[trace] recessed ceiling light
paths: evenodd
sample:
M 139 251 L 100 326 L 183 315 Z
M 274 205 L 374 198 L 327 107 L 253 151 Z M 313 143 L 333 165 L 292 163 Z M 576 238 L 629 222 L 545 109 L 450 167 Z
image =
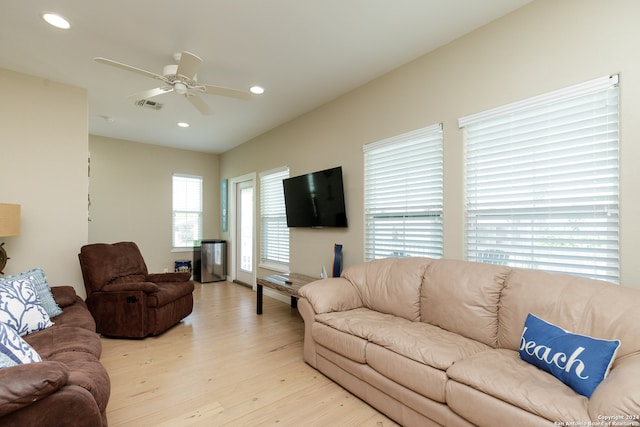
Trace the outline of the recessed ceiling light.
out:
M 259 86 L 254 86 L 250 88 L 250 92 L 251 92 L 254 94 L 263 94 L 265 89 Z
M 177 123 L 178 126 L 184 128 L 190 127 L 189 126 L 189 124 L 185 122 L 181 122 Z
M 45 21 L 51 25 L 61 29 L 69 29 L 71 25 L 68 20 L 59 15 L 51 13 L 42 13 L 42 17 Z

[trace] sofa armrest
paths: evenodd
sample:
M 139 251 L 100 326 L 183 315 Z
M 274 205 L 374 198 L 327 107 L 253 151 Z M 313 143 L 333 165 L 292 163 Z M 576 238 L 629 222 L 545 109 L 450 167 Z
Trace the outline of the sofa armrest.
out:
M 603 416 L 618 416 L 622 417 L 629 416 L 640 417 L 640 387 L 638 387 L 638 378 L 640 378 L 640 354 L 633 354 L 616 361 L 608 375 L 595 390 L 589 401 L 589 414 L 592 420 L 600 421 Z M 621 418 L 625 421 L 632 420 L 629 418 Z M 633 420 L 637 422 L 638 418 Z
M 65 285 L 61 286 L 54 286 L 50 287 L 53 297 L 56 303 L 62 308 L 75 304 L 77 297 L 75 290 L 72 286 Z
M 317 314 L 339 311 L 344 311 L 362 307 L 363 303 L 355 287 L 347 279 L 341 278 L 326 278 L 310 283 L 300 288 L 299 293 L 303 298 L 307 299 Z
M 18 410 L 42 399 L 55 392 L 66 384 L 69 376 L 68 368 L 62 363 L 54 361 L 42 361 L 44 362 L 31 363 L 0 369 L 0 417 Z
M 191 277 L 191 273 L 187 272 L 170 272 L 166 273 L 156 273 L 148 274 L 146 280 L 153 282 L 184 282 L 189 281 Z
M 146 293 L 151 293 L 159 291 L 159 287 L 155 283 L 147 282 L 127 282 L 123 283 L 112 283 L 103 287 L 102 292 L 115 292 L 140 291 Z
M 105 420 L 91 392 L 80 386 L 67 384 L 52 394 L 26 407 L 8 414 L 0 418 L 0 426 L 32 426 L 65 427 L 107 426 Z

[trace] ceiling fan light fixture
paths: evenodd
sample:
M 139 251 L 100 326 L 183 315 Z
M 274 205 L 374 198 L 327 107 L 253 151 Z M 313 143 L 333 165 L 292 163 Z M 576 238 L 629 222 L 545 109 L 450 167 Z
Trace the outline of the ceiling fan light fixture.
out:
M 254 94 L 263 94 L 265 90 L 264 89 L 263 87 L 259 86 L 253 86 L 250 88 L 250 92 Z
M 176 82 L 174 85 L 174 90 L 179 94 L 183 95 L 187 93 L 187 89 L 188 89 L 187 85 L 181 82 Z
M 178 122 L 177 125 L 182 128 L 188 128 L 190 125 L 188 123 L 184 122 Z
M 49 24 L 57 28 L 64 29 L 69 29 L 71 26 L 69 21 L 63 17 L 57 14 L 47 12 L 43 12 L 41 15 L 44 20 Z
M 155 110 L 160 110 L 161 104 L 147 99 L 170 92 L 174 92 L 186 97 L 189 102 L 203 115 L 209 115 L 213 112 L 206 102 L 199 97 L 198 93 L 209 94 L 247 100 L 251 99 L 251 93 L 246 90 L 240 90 L 206 84 L 197 81 L 196 72 L 203 60 L 191 53 L 185 51 L 180 54 L 180 64 L 166 65 L 163 69 L 163 74 L 159 74 L 102 57 L 94 57 L 96 62 L 118 68 L 158 80 L 162 82 L 161 86 L 129 96 L 136 106 L 146 107 L 159 106 Z M 264 91 L 261 89 L 257 89 L 259 94 Z

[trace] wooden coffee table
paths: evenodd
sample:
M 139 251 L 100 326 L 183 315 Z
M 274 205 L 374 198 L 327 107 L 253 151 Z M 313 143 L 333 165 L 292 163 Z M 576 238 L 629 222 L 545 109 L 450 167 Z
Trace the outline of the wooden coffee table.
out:
M 291 307 L 296 309 L 299 296 L 298 292 L 301 287 L 311 282 L 318 280 L 317 278 L 295 273 L 291 273 L 287 274 L 282 274 L 266 276 L 257 279 L 257 307 L 256 311 L 258 315 L 262 315 L 263 299 L 263 287 L 267 287 L 289 295 L 291 298 Z

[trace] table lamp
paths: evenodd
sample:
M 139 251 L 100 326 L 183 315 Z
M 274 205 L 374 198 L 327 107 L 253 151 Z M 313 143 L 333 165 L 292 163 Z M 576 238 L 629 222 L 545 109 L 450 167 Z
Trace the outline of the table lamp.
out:
M 0 203 L 0 237 L 18 236 L 20 232 L 20 205 Z M 4 274 L 3 270 L 8 259 L 6 252 L 3 246 L 4 242 L 0 244 L 0 274 Z

